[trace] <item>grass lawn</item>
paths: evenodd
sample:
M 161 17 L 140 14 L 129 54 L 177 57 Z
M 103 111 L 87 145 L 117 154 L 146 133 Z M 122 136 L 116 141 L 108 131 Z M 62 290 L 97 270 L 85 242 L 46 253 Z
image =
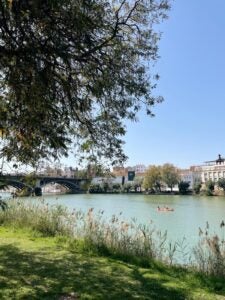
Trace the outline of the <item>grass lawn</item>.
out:
M 65 239 L 40 237 L 31 232 L 23 230 L 14 230 L 11 228 L 0 227 L 0 299 L 57 299 L 61 300 L 86 299 L 154 299 L 161 300 L 192 299 L 225 299 L 225 285 L 224 280 L 220 280 L 212 279 L 180 269 L 166 267 L 159 264 L 152 264 L 151 267 L 145 268 L 137 264 L 132 264 L 113 258 L 101 256 L 81 249 L 80 245 L 72 247 L 73 251 L 69 250 L 68 244 Z

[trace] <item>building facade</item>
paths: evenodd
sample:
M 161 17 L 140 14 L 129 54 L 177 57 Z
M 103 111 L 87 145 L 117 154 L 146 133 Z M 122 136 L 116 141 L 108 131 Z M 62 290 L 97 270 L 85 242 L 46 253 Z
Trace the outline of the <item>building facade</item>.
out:
M 145 172 L 146 172 L 147 168 L 146 166 L 142 164 L 137 164 L 139 165 L 124 167 L 113 167 L 113 172 L 112 170 L 113 175 L 118 176 L 127 176 L 127 175 L 129 171 L 133 171 L 135 172 L 135 176 L 144 176 Z
M 218 159 L 212 161 L 208 161 L 206 162 L 202 165 L 194 167 L 194 172 L 198 173 L 200 174 L 201 182 L 204 183 L 210 180 L 216 182 L 220 179 L 223 178 L 225 178 L 225 158 L 222 158 L 220 154 L 218 157 Z

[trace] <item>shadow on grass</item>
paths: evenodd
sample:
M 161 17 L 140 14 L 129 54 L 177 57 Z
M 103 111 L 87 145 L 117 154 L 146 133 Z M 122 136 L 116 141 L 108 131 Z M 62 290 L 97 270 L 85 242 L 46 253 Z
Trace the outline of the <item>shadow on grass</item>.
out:
M 170 281 L 177 281 L 183 282 L 186 286 L 186 290 L 194 290 L 194 289 L 198 290 L 199 288 L 203 289 L 209 293 L 215 293 L 218 295 L 225 296 L 225 290 L 224 277 L 207 276 L 206 274 L 198 272 L 193 269 L 188 269 L 184 267 L 180 266 L 168 266 L 160 262 L 139 257 L 125 255 L 123 254 L 114 254 L 105 252 L 105 256 L 111 257 L 113 259 L 141 267 L 146 269 L 146 271 L 142 272 L 142 276 L 147 275 L 151 272 L 161 274 L 165 277 L 170 278 Z M 104 256 L 104 252 L 102 253 L 100 252 L 99 254 Z M 146 282 L 143 283 L 145 286 Z
M 100 257 L 90 257 L 84 254 L 77 254 L 59 250 L 52 254 L 48 250 L 37 252 L 24 252 L 15 246 L 11 245 L 0 246 L 0 299 L 60 299 L 60 295 L 68 295 L 73 292 L 77 296 L 67 299 L 153 299 L 159 299 L 163 300 L 174 299 L 186 299 L 187 291 L 177 287 L 168 287 L 164 285 L 167 281 L 164 277 L 154 278 L 147 278 L 142 274 L 137 266 L 131 265 L 125 263 L 107 259 Z

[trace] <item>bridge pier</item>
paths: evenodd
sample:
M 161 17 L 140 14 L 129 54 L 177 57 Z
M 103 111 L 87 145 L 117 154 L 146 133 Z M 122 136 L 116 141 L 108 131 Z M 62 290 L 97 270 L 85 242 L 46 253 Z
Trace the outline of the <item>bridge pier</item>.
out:
M 37 196 L 42 196 L 42 188 L 37 186 L 34 188 L 34 195 Z
M 35 187 L 33 191 L 34 195 L 37 196 L 42 196 L 42 194 L 41 181 L 42 180 L 38 179 L 36 181 Z

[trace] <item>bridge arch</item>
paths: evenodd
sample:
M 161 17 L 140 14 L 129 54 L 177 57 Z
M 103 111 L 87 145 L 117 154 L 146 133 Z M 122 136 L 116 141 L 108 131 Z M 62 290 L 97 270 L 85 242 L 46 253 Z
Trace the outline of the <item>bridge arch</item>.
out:
M 20 191 L 24 189 L 27 189 L 31 191 L 32 193 L 32 187 L 29 186 L 20 181 L 15 180 L 11 179 L 5 179 L 4 182 L 7 186 L 10 186 L 15 188 Z
M 73 193 L 78 193 L 80 191 L 80 187 L 78 183 L 72 182 L 69 180 L 65 178 L 45 178 L 41 180 L 40 181 L 40 187 L 42 188 L 48 184 L 55 183 L 60 185 L 66 188 L 72 192 Z
M 2 181 L 8 185 L 13 187 L 21 191 L 25 189 L 29 192 L 38 196 L 42 194 L 41 188 L 50 183 L 56 183 L 65 187 L 73 193 L 77 193 L 82 191 L 82 187 L 87 181 L 87 179 L 79 179 L 72 177 L 73 178 L 63 177 L 38 176 L 36 178 L 36 185 L 32 187 L 27 184 L 25 180 L 26 178 L 24 174 L 0 174 L 0 181 Z

